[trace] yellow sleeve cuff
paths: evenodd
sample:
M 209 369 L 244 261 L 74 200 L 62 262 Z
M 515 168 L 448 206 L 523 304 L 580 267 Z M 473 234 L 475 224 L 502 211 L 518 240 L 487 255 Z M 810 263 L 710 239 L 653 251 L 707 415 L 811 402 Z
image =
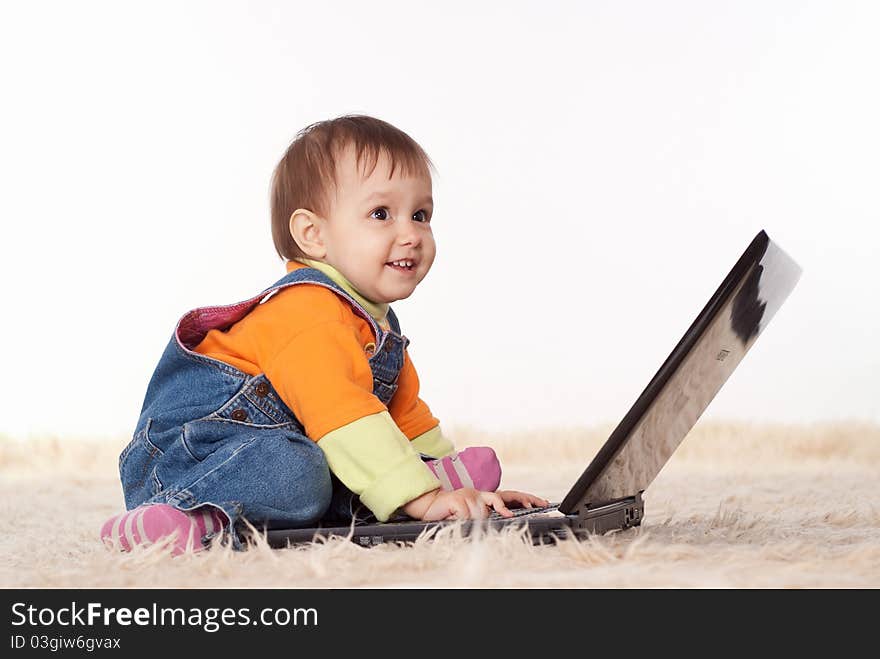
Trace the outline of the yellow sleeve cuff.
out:
M 385 521 L 400 507 L 418 497 L 441 486 L 439 481 L 421 459 L 415 447 L 396 425 L 387 410 L 379 413 L 360 418 L 323 436 L 317 444 L 324 452 L 330 469 L 344 485 L 360 497 L 361 501 L 372 511 L 379 521 Z
M 450 454 L 454 451 L 454 446 L 451 441 L 443 436 L 439 425 L 411 439 L 411 443 L 414 449 L 420 453 L 435 458 L 440 458 Z

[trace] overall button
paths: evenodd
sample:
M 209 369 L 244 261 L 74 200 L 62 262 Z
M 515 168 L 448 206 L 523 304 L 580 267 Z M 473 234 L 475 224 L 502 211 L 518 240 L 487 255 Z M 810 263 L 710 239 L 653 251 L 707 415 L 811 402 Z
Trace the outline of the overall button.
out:
M 235 409 L 231 414 L 231 419 L 238 421 L 245 421 L 247 418 L 247 412 L 243 409 Z
M 256 385 L 255 390 L 256 395 L 262 398 L 267 396 L 269 392 L 269 388 L 268 384 L 264 382 L 261 382 Z
M 375 343 L 371 342 L 369 342 L 364 346 L 364 350 L 367 356 L 372 356 L 375 354 L 376 347 Z

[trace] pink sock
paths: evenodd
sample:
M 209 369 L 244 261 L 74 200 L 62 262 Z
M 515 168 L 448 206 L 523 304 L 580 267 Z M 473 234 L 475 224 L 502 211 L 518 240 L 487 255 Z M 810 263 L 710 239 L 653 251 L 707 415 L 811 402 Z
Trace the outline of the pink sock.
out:
M 207 534 L 221 531 L 227 523 L 227 517 L 223 512 L 212 506 L 205 506 L 186 513 L 166 504 L 145 504 L 124 513 L 112 517 L 103 524 L 100 535 L 105 544 L 115 545 L 128 552 L 135 545 L 149 545 L 176 533 L 176 537 L 172 545 L 172 555 L 182 554 L 190 547 L 194 553 L 206 548 L 202 545 L 202 538 Z
M 442 489 L 449 491 L 467 487 L 473 488 L 481 491 L 496 491 L 501 481 L 501 466 L 493 449 L 486 447 L 471 447 L 440 459 L 431 460 L 425 463 L 440 480 Z

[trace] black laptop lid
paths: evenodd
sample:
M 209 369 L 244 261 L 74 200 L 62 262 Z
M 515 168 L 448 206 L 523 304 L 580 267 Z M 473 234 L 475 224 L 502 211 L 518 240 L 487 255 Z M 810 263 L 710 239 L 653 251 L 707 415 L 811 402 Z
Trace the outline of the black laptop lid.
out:
M 635 495 L 645 490 L 657 475 L 792 290 L 801 274 L 801 268 L 762 231 L 754 239 L 631 408 L 561 503 L 559 510 L 568 515 L 580 509 Z

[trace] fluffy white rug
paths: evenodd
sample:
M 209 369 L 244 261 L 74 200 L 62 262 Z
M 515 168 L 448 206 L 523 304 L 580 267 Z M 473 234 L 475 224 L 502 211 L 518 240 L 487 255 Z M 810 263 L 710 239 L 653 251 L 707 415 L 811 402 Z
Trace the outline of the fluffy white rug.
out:
M 199 554 L 172 558 L 158 546 L 124 555 L 106 549 L 97 538 L 102 521 L 123 508 L 116 474 L 116 458 L 125 441 L 105 442 L 53 438 L 25 441 L 0 437 L 0 544 L 2 551 L 0 587 L 464 587 L 491 588 L 528 587 L 580 588 L 591 587 L 845 587 L 880 587 L 880 508 L 876 490 L 880 460 L 880 427 L 853 423 L 794 427 L 699 423 L 645 494 L 646 515 L 642 528 L 547 546 L 533 546 L 514 533 L 494 534 L 473 541 L 447 532 L 429 542 L 365 549 L 343 540 L 277 551 L 262 545 L 241 553 L 221 548 Z M 499 435 L 461 428 L 450 432 L 457 445 L 492 445 L 504 464 L 503 489 L 522 489 L 559 501 L 608 435 L 609 427 Z

